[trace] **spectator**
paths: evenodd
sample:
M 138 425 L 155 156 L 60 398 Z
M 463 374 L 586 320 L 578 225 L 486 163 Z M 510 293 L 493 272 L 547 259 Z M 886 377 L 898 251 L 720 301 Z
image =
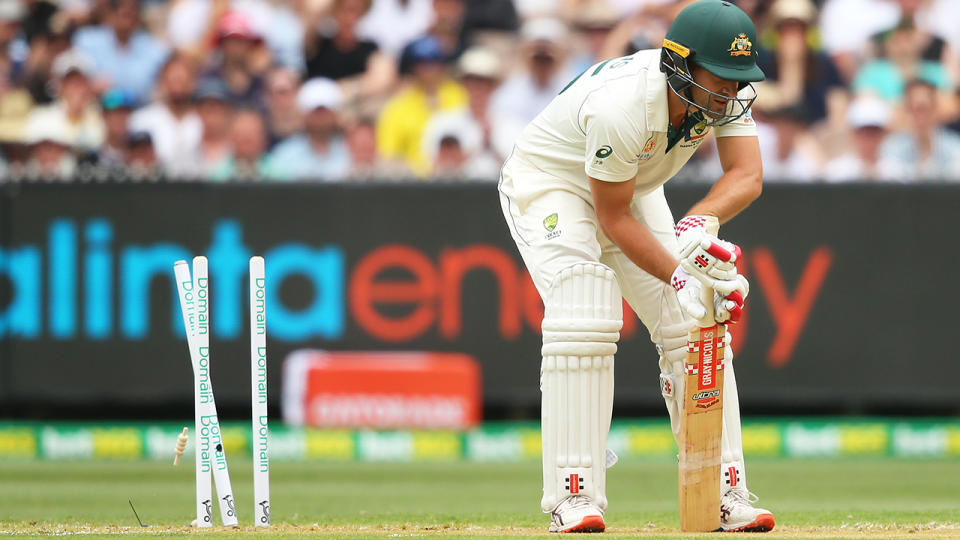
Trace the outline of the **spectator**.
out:
M 945 67 L 938 62 L 921 59 L 921 46 L 925 35 L 916 28 L 910 20 L 904 19 L 900 25 L 886 33 L 882 40 L 884 57 L 865 63 L 858 72 L 852 84 L 854 91 L 858 93 L 870 92 L 890 101 L 898 101 L 902 99 L 907 81 L 917 78 L 927 80 L 944 93 L 952 93 L 953 84 Z
M 405 50 L 404 55 L 410 67 L 410 75 L 407 86 L 392 97 L 386 104 L 380 116 L 377 128 L 377 141 L 381 153 L 385 159 L 404 163 L 417 176 L 427 176 L 432 165 L 422 149 L 423 134 L 427 123 L 432 114 L 464 107 L 467 103 L 467 93 L 461 85 L 449 77 L 444 61 L 446 56 L 438 41 L 430 36 L 412 42 Z
M 101 113 L 91 86 L 92 64 L 86 57 L 76 51 L 71 50 L 61 54 L 55 59 L 52 68 L 54 78 L 53 83 L 57 99 L 54 103 L 33 110 L 27 121 L 27 131 L 47 133 L 46 129 L 59 131 L 63 136 L 63 140 L 82 153 L 96 151 L 104 141 L 105 129 Z M 43 123 L 43 130 L 34 126 Z
M 359 97 L 380 95 L 385 93 L 394 84 L 396 77 L 396 69 L 393 59 L 388 55 L 378 51 L 377 44 L 372 41 L 360 39 L 356 33 L 357 25 L 361 18 L 370 8 L 370 0 L 334 0 L 331 14 L 336 30 L 329 35 L 311 35 L 306 44 L 306 65 L 308 78 L 324 77 L 336 80 L 340 85 L 346 101 L 350 102 Z
M 162 166 L 158 161 L 157 156 L 151 135 L 146 132 L 133 132 L 128 135 L 126 143 L 127 151 L 127 171 L 134 179 L 155 178 L 162 176 Z
M 894 26 L 899 18 L 899 11 L 895 1 L 887 0 L 825 0 L 820 19 L 820 30 L 826 51 L 831 57 L 845 81 L 852 81 L 867 53 L 867 43 L 872 35 Z
M 899 26 L 908 26 L 916 28 L 920 36 L 918 42 L 920 58 L 935 62 L 945 62 L 948 49 L 947 39 L 953 38 L 956 31 L 955 26 L 944 32 L 944 26 L 932 20 L 930 16 L 941 16 L 952 17 L 955 21 L 960 15 L 960 11 L 956 7 L 956 2 L 949 2 L 955 5 L 953 9 L 941 9 L 946 7 L 947 3 L 934 0 L 898 0 L 899 14 L 898 20 L 873 36 L 875 48 L 879 49 L 882 45 L 882 37 L 889 31 Z
M 500 155 L 509 155 L 515 138 L 522 130 L 577 74 L 566 67 L 564 56 L 564 45 L 567 39 L 567 29 L 560 20 L 549 18 L 540 18 L 528 21 L 522 26 L 521 35 L 523 46 L 519 53 L 522 70 L 508 77 L 491 98 L 491 115 L 495 122 L 494 145 Z
M 502 69 L 499 58 L 490 50 L 478 46 L 465 51 L 458 63 L 461 83 L 468 93 L 468 106 L 463 109 L 438 113 L 431 118 L 425 130 L 424 147 L 435 166 L 438 162 L 439 152 L 453 149 L 449 145 L 444 149 L 443 138 L 450 136 L 455 138 L 459 148 L 466 156 L 461 167 L 455 171 L 445 166 L 451 161 L 443 160 L 445 165 L 439 174 L 436 170 L 434 175 L 450 175 L 455 172 L 470 179 L 497 180 L 503 157 L 496 153 L 492 145 L 492 126 L 488 113 L 490 99 L 500 80 Z
M 824 168 L 824 179 L 829 182 L 876 181 L 904 181 L 902 164 L 884 158 L 880 148 L 888 134 L 888 127 L 891 121 L 891 113 L 889 105 L 884 101 L 874 96 L 867 95 L 858 98 L 852 102 L 848 109 L 846 117 L 851 132 L 852 150 L 829 161 Z
M 347 124 L 346 133 L 346 142 L 348 146 L 351 160 L 351 166 L 348 176 L 351 181 L 357 181 L 410 179 L 411 173 L 400 164 L 391 164 L 381 159 L 377 150 L 376 139 L 376 121 L 370 117 L 361 117 Z
M 460 142 L 462 135 L 455 132 L 450 132 L 443 135 L 438 142 L 436 150 L 434 153 L 433 176 L 435 178 L 448 180 L 455 179 L 462 179 L 465 175 L 465 168 L 468 158 L 468 152 L 464 150 L 463 146 Z
M 126 161 L 127 142 L 130 133 L 129 128 L 129 121 L 135 103 L 133 97 L 120 88 L 113 88 L 104 93 L 101 99 L 105 129 L 105 140 L 98 152 L 98 164 L 107 170 L 118 170 L 123 169 Z
M 166 21 L 165 35 L 174 48 L 200 62 L 209 54 L 211 46 L 217 43 L 220 22 L 227 13 L 239 13 L 250 25 L 254 34 L 265 38 L 268 46 L 261 51 L 267 55 L 272 52 L 280 64 L 299 71 L 303 66 L 302 48 L 304 37 L 304 21 L 311 19 L 307 8 L 319 3 L 311 0 L 175 0 L 170 8 Z M 323 0 L 318 4 L 324 4 L 329 0 Z
M 26 15 L 26 10 L 22 0 L 7 0 L 0 3 L 0 63 L 7 66 L 1 71 L 4 80 L 0 80 L 0 89 L 6 84 L 20 82 L 29 52 L 29 48 L 22 34 L 19 21 Z
M 844 84 L 839 72 L 826 54 L 811 48 L 809 34 L 816 17 L 816 9 L 811 0 L 775 0 L 770 11 L 770 25 L 773 31 L 773 38 L 767 47 L 759 47 L 758 64 L 768 78 L 757 86 L 758 97 L 755 106 L 758 110 L 772 110 L 801 105 L 808 114 L 808 121 L 814 124 L 827 116 L 828 93 L 842 91 Z
M 512 0 L 465 0 L 465 13 L 463 19 L 463 32 L 468 43 L 473 41 L 475 32 L 494 32 L 515 33 L 519 26 L 519 19 Z
M 186 176 L 198 174 L 199 158 L 198 151 L 203 129 L 202 123 L 193 105 L 193 96 L 195 85 L 195 73 L 193 63 L 186 56 L 176 55 L 168 59 L 161 70 L 158 91 L 158 99 L 147 106 L 134 112 L 130 121 L 131 131 L 143 131 L 149 133 L 159 161 L 168 173 L 174 176 Z
M 242 12 L 232 11 L 223 16 L 219 21 L 217 27 L 217 48 L 213 56 L 213 63 L 200 77 L 200 81 L 217 80 L 228 90 L 227 101 L 234 105 L 257 106 L 262 96 L 264 84 L 259 72 L 262 59 L 258 56 L 266 52 L 262 45 L 262 39 Z
M 466 48 L 466 44 L 464 32 L 464 19 L 466 12 L 466 7 L 463 0 L 433 0 L 433 6 L 434 16 L 433 21 L 425 35 L 432 37 L 438 41 L 448 60 L 452 60 L 458 58 Z
M 619 14 L 604 0 L 588 0 L 579 4 L 572 21 L 577 35 L 583 45 L 570 62 L 572 71 L 581 72 L 598 62 L 605 59 L 605 47 L 612 30 L 619 21 Z M 614 55 L 619 56 L 624 53 Z
M 297 93 L 299 89 L 299 76 L 287 67 L 277 67 L 268 73 L 266 79 L 266 89 L 265 100 L 267 119 L 268 145 L 270 149 L 280 141 L 302 130 L 303 124 L 302 116 L 297 104 Z
M 764 179 L 776 182 L 812 182 L 819 179 L 822 157 L 816 141 L 806 130 L 805 113 L 800 106 L 770 112 L 766 114 L 767 123 L 758 122 L 758 137 L 760 145 Z
M 302 70 L 304 65 L 303 51 L 306 33 L 305 21 L 311 20 L 310 11 L 316 4 L 305 0 L 285 0 L 281 2 L 274 1 L 270 6 L 271 13 L 264 26 L 263 31 L 270 55 L 276 64 L 298 71 Z M 250 3 L 238 3 L 238 7 L 245 7 Z
M 305 131 L 278 144 L 269 155 L 268 177 L 275 180 L 285 181 L 296 180 L 312 180 L 330 182 L 343 180 L 349 171 L 350 165 L 350 155 L 346 144 L 339 132 L 338 109 L 342 102 L 342 96 L 336 83 L 328 79 L 317 78 L 307 81 L 300 88 L 297 99 L 298 105 L 305 118 Z
M 72 28 L 63 14 L 55 11 L 45 19 L 38 19 L 30 23 L 32 16 L 28 15 L 23 24 L 24 31 L 28 38 L 29 52 L 22 77 L 23 83 L 37 104 L 50 104 L 58 98 L 51 80 L 54 60 L 65 52 L 71 49 Z M 48 5 L 45 1 L 30 5 L 30 14 L 44 14 Z M 28 31 L 28 24 L 34 24 L 37 26 Z
M 905 108 L 910 124 L 909 129 L 892 134 L 881 148 L 881 154 L 899 163 L 903 163 L 906 168 L 907 180 L 914 180 L 931 182 L 952 181 L 960 181 L 960 136 L 946 129 L 938 123 L 936 111 L 937 90 L 932 83 L 922 80 L 914 80 L 907 85 L 905 100 Z
M 228 100 L 228 91 L 225 85 L 218 79 L 209 79 L 198 82 L 195 97 L 197 110 L 202 126 L 202 134 L 199 147 L 200 167 L 200 175 L 206 178 L 226 159 L 229 153 L 230 107 Z
M 27 12 L 20 0 L 13 0 L 6 3 L 0 2 L 0 144 L 15 145 L 23 141 L 26 120 L 33 105 L 33 101 L 28 91 L 22 87 L 22 78 L 28 53 L 27 46 L 20 29 L 20 20 Z
M 5 88 L 0 83 L 0 145 L 18 145 L 24 141 L 26 123 L 33 107 L 33 102 L 28 93 L 24 89 Z
M 429 27 L 434 16 L 433 7 L 433 0 L 374 0 L 371 9 L 359 23 L 357 31 L 360 38 L 371 40 L 377 43 L 380 50 L 394 57 L 399 57 L 404 47 L 417 37 L 423 35 Z
M 480 152 L 482 141 L 482 134 L 466 113 L 462 113 L 444 115 L 432 123 L 425 135 L 424 147 L 432 164 L 432 177 L 446 180 L 457 179 L 495 181 L 499 178 L 498 172 L 502 162 L 491 162 Z
M 22 173 L 26 178 L 33 178 L 57 180 L 70 180 L 77 167 L 77 159 L 71 149 L 73 142 L 62 127 L 50 122 L 32 122 L 27 125 L 25 136 L 29 149 L 28 158 Z
M 683 5 L 673 0 L 608 0 L 615 14 L 622 16 L 622 20 L 609 32 L 606 42 L 599 56 L 605 58 L 612 58 L 632 54 L 639 50 L 658 48 L 670 24 Z M 737 5 L 747 10 L 747 4 L 741 0 Z
M 74 47 L 94 60 L 95 88 L 102 89 L 112 87 L 119 88 L 130 94 L 139 102 L 145 102 L 149 97 L 158 72 L 168 53 L 166 47 L 140 27 L 140 0 L 109 0 L 106 18 L 107 25 L 81 28 L 74 34 L 73 41 Z
M 233 114 L 229 130 L 230 152 L 211 172 L 211 179 L 215 181 L 244 181 L 257 180 L 266 176 L 268 164 L 266 159 L 267 141 L 265 125 L 262 114 L 258 111 L 253 109 L 241 109 Z

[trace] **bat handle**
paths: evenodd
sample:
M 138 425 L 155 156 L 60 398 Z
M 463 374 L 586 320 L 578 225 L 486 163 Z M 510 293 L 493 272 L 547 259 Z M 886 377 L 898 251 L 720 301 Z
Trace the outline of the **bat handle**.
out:
M 714 319 L 714 290 L 710 287 L 705 286 L 701 288 L 701 301 L 706 310 L 706 314 L 704 320 L 710 323 L 706 326 L 712 326 L 715 324 Z M 719 219 L 711 216 L 705 223 L 705 229 L 707 233 L 716 237 L 719 232 Z

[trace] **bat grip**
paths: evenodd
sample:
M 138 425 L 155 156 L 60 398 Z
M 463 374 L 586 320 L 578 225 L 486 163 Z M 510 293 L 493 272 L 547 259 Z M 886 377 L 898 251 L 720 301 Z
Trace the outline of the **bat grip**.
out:
M 709 322 L 709 326 L 713 326 L 714 322 L 714 290 L 710 287 L 706 286 L 702 286 L 701 291 L 701 301 L 706 310 L 706 314 L 704 320 Z M 704 226 L 707 233 L 716 237 L 719 232 L 719 219 L 711 217 L 707 219 Z

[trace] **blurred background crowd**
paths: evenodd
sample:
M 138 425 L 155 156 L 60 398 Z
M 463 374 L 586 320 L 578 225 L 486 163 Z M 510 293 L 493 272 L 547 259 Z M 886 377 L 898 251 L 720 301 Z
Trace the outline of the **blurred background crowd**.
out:
M 495 181 L 518 132 L 577 74 L 600 60 L 659 46 L 670 20 L 690 1 L 660 0 L 0 0 L 0 179 L 37 178 L 79 181 L 120 177 L 263 182 L 304 181 L 326 182 L 463 180 Z M 760 62 L 767 76 L 755 106 L 767 182 L 960 182 L 960 0 L 742 0 L 735 2 L 757 22 Z M 707 145 L 679 174 L 679 182 L 714 182 L 722 172 L 712 145 Z

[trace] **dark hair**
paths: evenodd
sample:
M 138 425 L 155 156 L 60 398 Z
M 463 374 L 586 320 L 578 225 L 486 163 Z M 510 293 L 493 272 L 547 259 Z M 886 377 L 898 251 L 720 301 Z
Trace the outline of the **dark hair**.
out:
M 158 73 L 158 78 L 162 78 L 171 66 L 179 62 L 185 63 L 191 70 L 195 72 L 195 63 L 191 58 L 182 53 L 175 51 L 169 54 L 161 66 Z
M 141 7 L 141 0 L 109 0 L 108 5 L 111 11 L 113 11 L 119 8 L 121 4 L 128 2 L 132 2 L 135 6 L 139 14 Z
M 918 87 L 923 87 L 928 89 L 933 92 L 935 92 L 938 90 L 936 85 L 932 82 L 926 79 L 920 78 L 914 78 L 907 82 L 904 88 L 904 95 L 910 92 L 913 88 Z

